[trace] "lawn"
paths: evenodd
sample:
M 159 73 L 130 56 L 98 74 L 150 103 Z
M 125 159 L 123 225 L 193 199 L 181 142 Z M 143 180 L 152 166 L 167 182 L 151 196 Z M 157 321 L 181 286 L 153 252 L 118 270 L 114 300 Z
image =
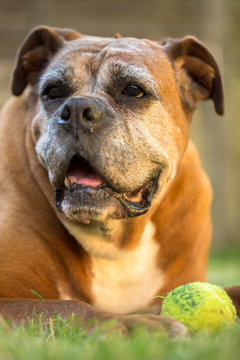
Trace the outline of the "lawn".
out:
M 195 359 L 198 360 L 240 360 L 240 323 L 235 328 L 216 335 L 207 333 L 186 339 L 179 338 L 171 340 L 161 333 L 149 333 L 140 328 L 128 338 L 122 338 L 115 335 L 110 331 L 108 334 L 98 331 L 93 332 L 90 336 L 86 336 L 83 330 L 75 328 L 73 325 L 65 323 L 59 319 L 55 319 L 55 323 L 51 324 L 47 328 L 37 325 L 31 324 L 27 329 L 19 326 L 11 330 L 4 322 L 0 327 L 0 360 L 7 360 L 17 359 L 26 360 L 38 360 L 42 359 L 47 360 L 75 359 L 94 360 L 123 360 L 134 359 L 154 360 L 152 359 L 181 360 Z M 240 271 L 240 251 L 237 250 L 232 252 L 228 251 L 219 252 L 211 255 L 208 274 L 208 281 L 224 286 L 240 283 L 239 277 Z

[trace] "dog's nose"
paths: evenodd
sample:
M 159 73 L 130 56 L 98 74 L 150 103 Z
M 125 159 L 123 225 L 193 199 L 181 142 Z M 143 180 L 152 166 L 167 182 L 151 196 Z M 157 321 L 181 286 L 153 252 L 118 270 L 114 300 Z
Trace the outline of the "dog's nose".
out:
M 58 123 L 71 130 L 77 131 L 81 128 L 82 129 L 91 132 L 93 132 L 96 127 L 99 126 L 102 121 L 103 117 L 103 112 L 100 107 L 97 101 L 93 99 L 81 97 L 74 97 L 76 98 L 69 99 L 63 106 L 60 110 L 59 114 Z

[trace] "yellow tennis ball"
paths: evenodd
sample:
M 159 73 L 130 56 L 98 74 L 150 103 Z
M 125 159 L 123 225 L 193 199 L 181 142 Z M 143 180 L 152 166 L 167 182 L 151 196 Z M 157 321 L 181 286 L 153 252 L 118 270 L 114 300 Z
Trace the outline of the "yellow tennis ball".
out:
M 203 282 L 195 282 L 185 285 L 179 286 L 168 294 L 164 300 L 162 306 L 161 315 L 167 316 L 175 319 L 184 324 L 188 329 L 190 333 L 195 333 L 203 330 L 207 330 L 215 332 L 220 331 L 227 327 L 233 326 L 236 322 L 237 318 L 236 311 L 232 301 L 222 287 Z

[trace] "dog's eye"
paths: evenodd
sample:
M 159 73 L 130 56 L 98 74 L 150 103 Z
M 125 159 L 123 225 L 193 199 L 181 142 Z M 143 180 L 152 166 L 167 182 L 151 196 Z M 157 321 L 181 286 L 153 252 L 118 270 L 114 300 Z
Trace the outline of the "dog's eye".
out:
M 63 92 L 61 88 L 52 86 L 50 88 L 50 86 L 46 88 L 43 93 L 43 97 L 44 99 L 53 100 L 60 98 L 64 97 L 63 96 Z
M 127 85 L 123 92 L 123 94 L 128 96 L 136 98 L 140 98 L 144 96 L 145 94 L 144 90 L 142 89 L 138 86 L 133 84 L 128 84 L 130 85 Z

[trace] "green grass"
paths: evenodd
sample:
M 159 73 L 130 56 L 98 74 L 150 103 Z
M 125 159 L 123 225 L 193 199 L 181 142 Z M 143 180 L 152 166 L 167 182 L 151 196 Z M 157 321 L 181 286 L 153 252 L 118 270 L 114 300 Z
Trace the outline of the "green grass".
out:
M 19 327 L 10 330 L 2 328 L 0 330 L 0 359 L 7 360 L 13 359 L 26 360 L 62 360 L 69 359 L 73 360 L 77 359 L 92 360 L 109 360 L 113 359 L 117 360 L 128 359 L 134 360 L 147 359 L 167 359 L 186 360 L 190 359 L 209 360 L 215 359 L 220 360 L 239 360 L 240 354 L 240 327 L 238 323 L 236 329 L 216 335 L 210 334 L 205 334 L 187 339 L 179 339 L 171 340 L 160 333 L 148 333 L 142 329 L 135 332 L 131 337 L 127 339 L 115 336 L 114 334 L 105 335 L 99 331 L 94 331 L 90 336 L 85 336 L 84 332 L 73 327 L 58 322 L 52 332 L 50 329 L 42 329 L 37 326 L 32 325 L 27 328 Z
M 208 269 L 208 282 L 222 286 L 240 285 L 240 248 L 232 249 L 229 250 L 224 248 L 224 249 L 217 251 L 210 255 L 210 259 Z
M 128 338 L 124 338 L 114 335 L 108 327 L 106 332 L 97 330 L 87 336 L 84 330 L 62 320 L 55 318 L 52 323 L 46 327 L 39 325 L 30 324 L 28 328 L 20 326 L 10 329 L 3 321 L 0 327 L 0 360 L 11 360 L 15 359 L 24 360 L 64 360 L 69 359 L 73 360 L 77 359 L 92 360 L 138 360 L 151 360 L 156 359 L 165 360 L 224 360 L 228 359 L 233 360 L 240 360 L 240 323 L 235 328 L 216 335 L 207 333 L 186 339 L 181 338 L 177 338 L 173 340 L 169 339 L 162 333 L 148 333 L 142 329 L 138 329 Z M 208 280 L 217 284 L 224 285 L 231 285 L 239 283 L 240 265 L 239 266 L 240 253 L 237 251 L 227 253 L 225 251 L 211 255 Z

